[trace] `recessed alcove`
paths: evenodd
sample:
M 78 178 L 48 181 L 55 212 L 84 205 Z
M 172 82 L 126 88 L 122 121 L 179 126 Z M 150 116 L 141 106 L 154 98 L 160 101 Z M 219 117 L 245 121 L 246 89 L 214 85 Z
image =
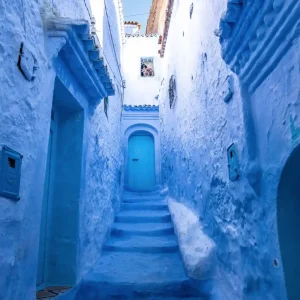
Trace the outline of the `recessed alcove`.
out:
M 286 163 L 282 172 L 278 188 L 277 209 L 277 216 L 279 240 L 287 292 L 289 300 L 298 300 L 300 291 L 299 283 L 300 271 L 299 252 L 300 254 L 300 172 L 299 168 L 300 164 L 300 146 L 298 146 L 291 154 Z

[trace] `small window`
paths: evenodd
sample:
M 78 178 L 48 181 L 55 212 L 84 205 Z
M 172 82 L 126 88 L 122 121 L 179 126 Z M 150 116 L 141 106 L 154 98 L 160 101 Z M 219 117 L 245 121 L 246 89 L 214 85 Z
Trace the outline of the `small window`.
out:
M 153 77 L 154 75 L 154 66 L 153 57 L 150 57 L 146 58 L 141 58 L 141 76 L 144 77 Z
M 8 157 L 8 164 L 11 168 L 15 168 L 16 166 L 16 160 L 10 157 Z
M 104 112 L 108 120 L 108 104 L 109 106 L 108 101 L 109 101 L 107 96 L 105 99 L 104 97 Z
M 194 4 L 192 3 L 190 7 L 190 20 L 192 17 L 194 8 Z

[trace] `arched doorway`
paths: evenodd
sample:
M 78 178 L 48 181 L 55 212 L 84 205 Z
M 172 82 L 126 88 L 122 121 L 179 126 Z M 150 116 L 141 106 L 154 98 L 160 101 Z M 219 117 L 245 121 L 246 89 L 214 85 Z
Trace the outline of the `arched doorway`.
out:
M 299 258 L 300 248 L 300 145 L 292 152 L 285 165 L 280 180 L 278 189 L 277 210 L 278 233 L 279 235 L 280 248 L 282 259 L 287 292 L 289 300 L 300 300 L 300 287 L 299 283 L 300 273 L 300 262 Z
M 131 190 L 138 191 L 152 191 L 155 187 L 155 159 L 154 138 L 152 134 L 146 131 L 136 131 L 129 137 L 128 144 L 128 170 L 127 174 L 128 178 L 128 185 Z

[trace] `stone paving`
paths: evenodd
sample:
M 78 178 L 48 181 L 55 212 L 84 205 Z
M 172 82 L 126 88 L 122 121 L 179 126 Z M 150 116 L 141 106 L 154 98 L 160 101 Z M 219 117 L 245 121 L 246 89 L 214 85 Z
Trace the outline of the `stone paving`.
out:
M 60 287 L 54 286 L 50 287 L 48 287 L 44 289 L 37 292 L 36 297 L 37 300 L 47 300 L 55 298 L 55 297 L 64 293 L 70 289 L 72 287 L 64 286 Z

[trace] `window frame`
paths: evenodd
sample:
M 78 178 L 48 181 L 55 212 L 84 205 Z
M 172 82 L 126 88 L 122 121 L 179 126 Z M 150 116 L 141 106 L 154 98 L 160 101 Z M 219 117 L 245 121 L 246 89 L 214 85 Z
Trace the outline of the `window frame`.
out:
M 141 57 L 140 60 L 140 77 L 143 78 L 151 78 L 155 77 L 155 76 L 154 57 Z M 152 75 L 142 75 L 143 73 L 143 65 L 144 63 L 147 68 L 147 65 L 145 63 L 151 63 L 152 65 Z M 149 67 L 148 68 L 149 70 Z

